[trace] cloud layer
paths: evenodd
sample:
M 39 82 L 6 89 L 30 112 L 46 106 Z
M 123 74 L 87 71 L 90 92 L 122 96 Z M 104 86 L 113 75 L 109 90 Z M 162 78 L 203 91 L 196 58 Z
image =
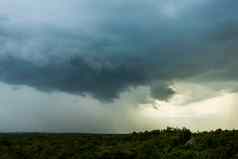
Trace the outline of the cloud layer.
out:
M 217 81 L 228 80 L 237 80 L 237 75 L 234 70 L 237 65 L 237 25 L 238 19 L 235 15 L 237 8 L 236 2 L 230 0 L 226 1 L 218 0 L 199 1 L 195 0 L 169 1 L 160 0 L 136 1 L 115 0 L 103 3 L 92 0 L 86 1 L 69 1 L 33 2 L 27 0 L 15 0 L 10 2 L 2 1 L 0 3 L 0 80 L 6 83 L 16 85 L 26 85 L 44 91 L 62 91 L 67 93 L 83 95 L 90 95 L 102 101 L 112 101 L 129 88 L 141 86 L 151 86 L 151 96 L 161 100 L 168 100 L 175 92 L 172 87 L 174 81 L 200 77 L 205 81 L 211 81 L 214 76 Z

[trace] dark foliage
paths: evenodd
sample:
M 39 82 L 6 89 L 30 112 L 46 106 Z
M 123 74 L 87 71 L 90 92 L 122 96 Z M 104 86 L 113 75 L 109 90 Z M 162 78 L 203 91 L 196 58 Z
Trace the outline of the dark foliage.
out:
M 0 159 L 234 159 L 238 158 L 238 130 L 233 130 L 227 131 L 219 130 L 208 132 L 192 133 L 187 129 L 182 129 L 168 128 L 165 130 L 156 130 L 149 132 L 135 132 L 131 134 L 112 135 L 82 134 L 0 134 Z

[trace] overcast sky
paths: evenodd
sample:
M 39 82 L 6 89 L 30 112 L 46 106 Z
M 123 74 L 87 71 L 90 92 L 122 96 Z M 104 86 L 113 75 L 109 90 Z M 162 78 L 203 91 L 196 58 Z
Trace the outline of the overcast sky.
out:
M 196 130 L 207 130 L 219 128 L 228 129 L 238 128 L 238 107 L 237 109 L 238 85 L 237 63 L 238 57 L 238 18 L 236 14 L 238 7 L 238 2 L 231 0 L 112 0 L 108 1 L 86 0 L 39 0 L 0 0 L 0 7 L 0 131 L 85 132 L 117 133 L 164 128 L 168 126 L 186 127 Z

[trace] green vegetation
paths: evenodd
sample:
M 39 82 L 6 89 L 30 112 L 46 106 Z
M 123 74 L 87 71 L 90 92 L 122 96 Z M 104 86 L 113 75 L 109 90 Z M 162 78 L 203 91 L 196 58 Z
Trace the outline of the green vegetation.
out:
M 219 130 L 208 132 L 192 133 L 187 129 L 180 129 L 168 128 L 165 130 L 155 130 L 150 132 L 146 132 L 118 135 L 67 134 L 0 134 L 0 159 L 234 159 L 238 158 L 238 130 Z

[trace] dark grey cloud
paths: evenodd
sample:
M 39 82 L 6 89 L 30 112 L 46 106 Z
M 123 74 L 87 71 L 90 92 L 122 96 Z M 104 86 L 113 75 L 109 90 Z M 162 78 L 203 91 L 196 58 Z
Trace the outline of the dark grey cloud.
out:
M 46 65 L 41 66 L 25 60 L 20 60 L 13 57 L 1 58 L 1 80 L 8 83 L 13 84 L 22 84 L 27 85 L 38 88 L 38 89 L 47 91 L 58 90 L 67 92 L 80 94 L 89 93 L 101 99 L 110 99 L 116 97 L 119 92 L 124 89 L 130 86 L 141 84 L 146 81 L 144 73 L 140 70 L 136 68 L 131 68 L 128 66 L 123 66 L 121 65 L 114 68 L 102 66 L 102 68 L 94 68 L 87 63 L 82 59 L 78 57 L 75 57 L 68 61 L 57 63 L 50 63 Z
M 211 73 L 207 80 L 216 72 L 216 80 L 237 80 L 234 70 L 238 58 L 236 54 L 237 50 L 237 30 L 238 19 L 235 15 L 237 8 L 236 2 L 230 0 L 226 1 L 218 0 L 199 1 L 194 0 L 170 1 L 122 1 L 110 1 L 106 5 L 96 1 L 80 2 L 73 1 L 64 6 L 57 3 L 57 7 L 53 7 L 55 2 L 50 2 L 49 6 L 43 14 L 34 10 L 31 16 L 26 10 L 28 4 L 39 9 L 44 6 L 37 7 L 26 0 L 25 5 L 20 5 L 14 10 L 3 9 L 9 14 L 4 18 L 0 18 L 0 57 L 0 80 L 6 83 L 16 85 L 27 85 L 43 91 L 60 91 L 82 95 L 88 94 L 104 101 L 111 101 L 116 98 L 124 91 L 131 87 L 146 86 L 151 87 L 151 96 L 163 100 L 167 100 L 176 92 L 171 87 L 171 83 L 175 80 L 181 80 L 202 74 Z M 21 12 L 21 17 L 16 16 L 23 8 L 25 12 Z
M 154 84 L 151 85 L 151 97 L 157 99 L 163 100 L 167 100 L 171 97 L 176 93 L 174 89 L 170 87 L 169 86 L 168 82 L 167 84 L 161 81 L 159 82 L 158 82 Z
M 115 64 L 111 61 L 110 65 L 108 60 L 106 63 L 101 62 L 97 65 L 96 63 L 88 62 L 84 59 L 80 57 L 73 57 L 67 61 L 61 62 L 53 62 L 43 65 L 38 65 L 26 60 L 22 59 L 18 59 L 14 57 L 5 57 L 0 60 L 0 80 L 10 84 L 19 85 L 27 85 L 45 91 L 62 91 L 70 93 L 84 95 L 88 94 L 92 95 L 97 98 L 103 100 L 111 100 L 119 96 L 119 93 L 131 87 L 133 87 L 150 84 L 150 81 L 154 80 L 152 75 L 150 75 L 149 68 L 145 70 L 148 66 L 144 63 L 139 64 L 139 59 L 136 61 L 128 61 L 124 63 L 123 62 Z

